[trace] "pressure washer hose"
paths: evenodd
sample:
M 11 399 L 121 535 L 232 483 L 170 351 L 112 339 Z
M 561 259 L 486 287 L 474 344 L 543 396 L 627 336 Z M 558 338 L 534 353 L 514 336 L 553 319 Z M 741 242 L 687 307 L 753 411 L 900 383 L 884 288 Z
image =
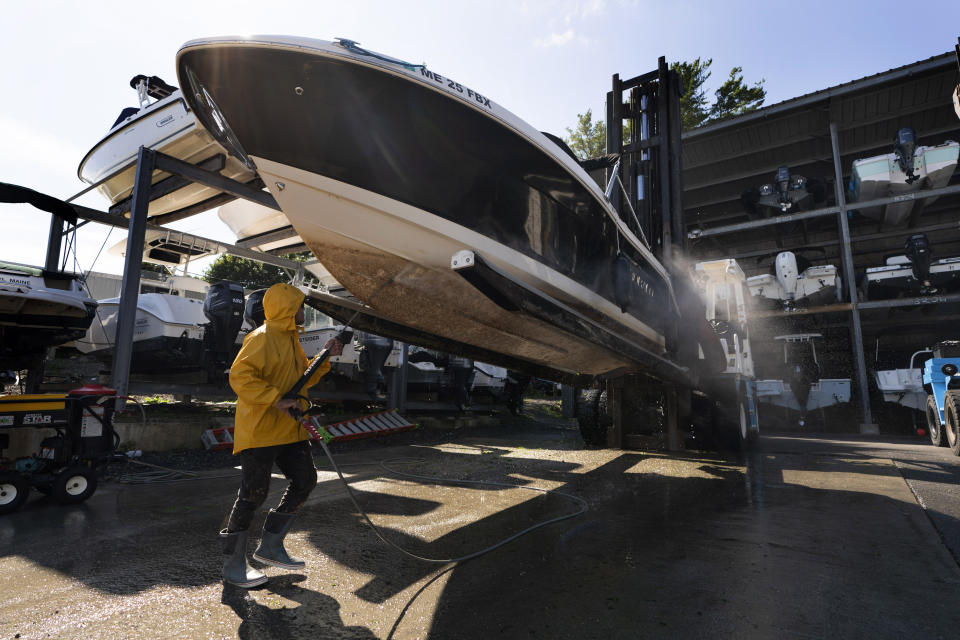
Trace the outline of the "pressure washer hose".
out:
M 478 484 L 528 490 L 548 494 L 560 495 L 578 503 L 581 507 L 578 511 L 538 523 L 508 537 L 493 545 L 467 555 L 455 558 L 437 559 L 420 556 L 405 549 L 385 538 L 356 500 L 354 493 L 336 463 L 323 435 L 329 435 L 315 417 L 306 417 L 298 409 L 290 411 L 315 441 L 319 442 L 323 450 L 344 486 L 353 505 L 380 540 L 404 554 L 420 561 L 442 564 L 462 562 L 490 552 L 526 534 L 544 526 L 580 515 L 588 510 L 588 503 L 580 497 L 561 492 L 513 484 L 488 481 L 475 481 L 426 477 L 398 471 L 385 466 L 387 461 L 382 461 L 381 466 L 388 472 L 407 477 L 418 479 L 466 484 Z M 322 349 L 308 364 L 307 369 L 298 381 L 283 397 L 288 398 L 301 398 L 300 391 L 322 362 L 326 360 L 329 354 L 329 349 Z M 350 332 L 350 327 L 359 314 L 384 288 L 410 269 L 413 265 L 409 264 L 380 285 L 367 300 L 366 305 L 359 307 L 346 324 L 340 335 Z M 421 459 L 402 459 L 409 461 Z
M 523 489 L 541 493 L 558 495 L 569 499 L 581 505 L 579 510 L 538 523 L 512 535 L 490 546 L 460 557 L 442 559 L 428 558 L 415 554 L 388 540 L 381 532 L 358 503 L 352 489 L 340 470 L 321 433 L 323 428 L 315 418 L 310 418 L 310 427 L 304 426 L 311 434 L 315 430 L 318 434 L 314 438 L 320 445 L 347 491 L 351 502 L 380 540 L 404 554 L 418 560 L 431 563 L 444 564 L 463 562 L 495 550 L 524 535 L 542 527 L 583 514 L 588 510 L 588 503 L 580 497 L 562 492 L 508 483 L 489 481 L 450 479 L 423 476 L 399 471 L 386 466 L 388 462 L 420 462 L 423 458 L 403 458 L 381 461 L 381 467 L 390 473 L 415 479 L 466 484 L 497 486 L 515 489 Z

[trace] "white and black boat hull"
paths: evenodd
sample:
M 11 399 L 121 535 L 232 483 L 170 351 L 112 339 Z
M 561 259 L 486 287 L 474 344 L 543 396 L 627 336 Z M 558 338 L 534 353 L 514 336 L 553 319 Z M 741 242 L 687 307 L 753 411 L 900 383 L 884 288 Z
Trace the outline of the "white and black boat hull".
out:
M 200 370 L 204 352 L 204 332 L 208 321 L 204 315 L 202 301 L 166 294 L 140 294 L 138 301 L 134 330 L 130 371 L 139 374 L 164 374 Z M 84 338 L 75 341 L 79 351 L 109 363 L 113 357 L 120 298 L 101 300 L 96 318 Z
M 661 358 L 666 350 L 665 334 L 677 328 L 677 315 L 666 271 L 647 250 L 626 240 L 629 233 L 586 173 L 551 141 L 481 94 L 428 70 L 359 54 L 352 48 L 318 41 L 225 39 L 186 44 L 178 56 L 178 73 L 200 121 L 232 152 L 250 160 L 304 242 L 342 285 L 391 322 L 460 343 L 482 347 L 556 369 L 594 374 L 643 363 L 637 358 L 574 334 L 547 318 L 508 310 L 451 269 L 451 258 L 461 250 L 473 251 L 498 271 L 607 331 L 623 337 L 650 358 Z
M 0 369 L 19 369 L 35 366 L 38 358 L 42 358 L 48 348 L 66 343 L 84 335 L 91 323 L 97 306 L 96 302 L 82 290 L 77 277 L 73 274 L 47 271 L 38 268 L 8 263 L 0 263 Z

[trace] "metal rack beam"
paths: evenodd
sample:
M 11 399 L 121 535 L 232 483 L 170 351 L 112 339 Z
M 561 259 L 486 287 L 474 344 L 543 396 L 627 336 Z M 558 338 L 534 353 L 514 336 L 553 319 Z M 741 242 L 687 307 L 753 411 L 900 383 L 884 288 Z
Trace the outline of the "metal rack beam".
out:
M 925 190 L 911 193 L 848 204 L 844 202 L 843 207 L 836 205 L 799 213 L 780 215 L 764 219 L 719 226 L 700 230 L 692 230 L 687 233 L 687 238 L 694 239 L 722 235 L 793 222 L 827 216 L 839 213 L 842 207 L 852 211 L 890 204 L 914 200 L 923 200 L 948 195 L 960 194 L 960 184 L 940 188 Z M 835 124 L 831 124 L 831 129 L 835 128 Z M 839 164 L 839 156 L 835 162 Z

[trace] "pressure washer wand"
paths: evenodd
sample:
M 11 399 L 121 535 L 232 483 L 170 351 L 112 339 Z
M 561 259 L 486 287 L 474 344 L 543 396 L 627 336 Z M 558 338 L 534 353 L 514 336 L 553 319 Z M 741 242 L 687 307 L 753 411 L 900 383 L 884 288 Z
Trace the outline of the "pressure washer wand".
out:
M 304 373 L 294 386 L 282 397 L 286 399 L 297 399 L 301 390 L 313 375 L 317 369 L 328 357 L 329 349 L 322 349 L 309 363 Z M 346 345 L 352 340 L 353 332 L 350 327 L 359 314 L 364 310 L 364 306 L 360 306 L 354 313 L 340 332 L 335 337 L 342 345 Z M 366 305 L 370 304 L 385 287 L 393 283 L 397 277 L 406 272 L 410 268 L 409 264 L 399 272 L 381 284 L 367 300 Z
M 297 399 L 302 389 L 306 384 L 310 380 L 321 364 L 327 360 L 329 356 L 329 349 L 323 347 L 311 360 L 302 376 L 300 378 L 283 397 L 285 399 Z M 343 345 L 349 344 L 352 339 L 353 333 L 352 329 L 344 328 L 334 338 Z

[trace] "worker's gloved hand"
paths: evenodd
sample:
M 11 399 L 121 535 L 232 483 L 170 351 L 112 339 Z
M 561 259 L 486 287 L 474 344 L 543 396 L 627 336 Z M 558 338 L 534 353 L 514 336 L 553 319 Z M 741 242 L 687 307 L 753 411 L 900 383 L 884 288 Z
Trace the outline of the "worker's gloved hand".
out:
M 328 350 L 330 357 L 338 356 L 342 355 L 343 345 L 337 338 L 332 338 L 325 343 L 324 349 Z
M 293 409 L 299 410 L 298 402 L 297 399 L 291 398 L 285 398 L 277 401 L 274 406 L 278 409 L 289 413 Z

